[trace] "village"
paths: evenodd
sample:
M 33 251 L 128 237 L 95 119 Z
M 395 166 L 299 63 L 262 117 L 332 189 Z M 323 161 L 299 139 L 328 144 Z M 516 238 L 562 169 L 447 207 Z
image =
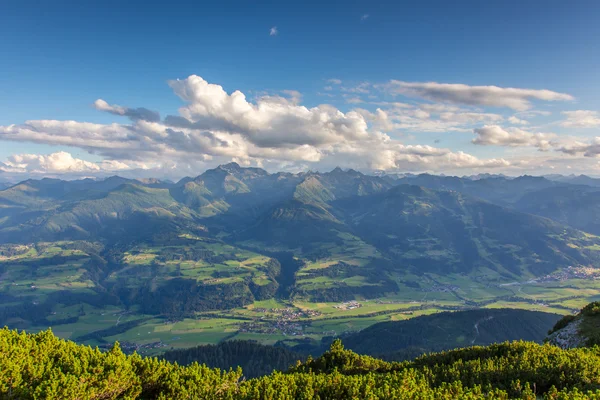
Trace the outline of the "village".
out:
M 161 341 L 152 342 L 150 343 L 140 344 L 132 342 L 125 341 L 120 343 L 120 346 L 123 352 L 127 354 L 131 354 L 135 352 L 142 354 L 148 351 L 148 350 L 157 349 L 168 347 L 169 346 Z M 100 347 L 104 347 L 108 350 L 114 344 L 107 344 Z
M 342 310 L 349 310 L 356 309 L 362 307 L 362 304 L 356 301 L 347 301 L 349 302 L 344 302 L 335 306 L 334 307 L 334 308 Z
M 252 311 L 263 314 L 260 318 L 251 322 L 245 322 L 240 325 L 239 332 L 248 332 L 266 334 L 281 334 L 293 336 L 302 335 L 304 328 L 308 323 L 307 319 L 322 315 L 322 313 L 316 310 L 295 308 L 288 307 L 286 308 L 256 308 Z
M 533 280 L 539 282 L 563 281 L 570 279 L 577 279 L 596 280 L 600 279 L 600 272 L 597 268 L 587 267 L 576 267 L 570 266 L 568 267 L 553 273 Z
M 274 317 L 281 320 L 295 320 L 305 318 L 309 318 L 319 316 L 323 314 L 318 311 L 310 309 L 305 309 L 286 307 L 288 308 L 257 308 L 253 309 L 254 312 L 263 314 L 262 319 L 270 317 Z

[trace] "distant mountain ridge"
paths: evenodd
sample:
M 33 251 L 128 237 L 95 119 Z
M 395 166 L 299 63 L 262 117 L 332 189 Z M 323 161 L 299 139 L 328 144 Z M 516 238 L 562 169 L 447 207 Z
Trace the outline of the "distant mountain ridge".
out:
M 498 176 L 482 176 L 477 179 L 439 176 L 423 174 L 397 178 L 365 175 L 357 171 L 337 168 L 327 173 L 271 173 L 259 168 L 244 168 L 236 163 L 230 163 L 207 171 L 195 178 L 183 179 L 176 183 L 150 179 L 142 181 L 113 177 L 100 181 L 89 179 L 70 181 L 48 179 L 24 181 L 0 192 L 0 241 L 31 241 L 33 237 L 45 240 L 102 238 L 113 225 L 140 218 L 167 223 L 176 229 L 222 232 L 238 240 L 256 240 L 293 249 L 293 241 L 308 249 L 328 235 L 332 241 L 341 232 L 351 233 L 386 253 L 420 251 L 442 247 L 455 251 L 457 263 L 468 264 L 482 262 L 488 266 L 509 260 L 508 254 L 499 259 L 475 258 L 467 262 L 468 254 L 499 244 L 504 245 L 516 238 L 534 248 L 549 235 L 557 236 L 563 227 L 531 215 L 538 215 L 593 233 L 600 233 L 600 188 L 528 176 L 509 178 Z M 562 262 L 592 264 L 582 252 L 576 253 L 573 246 L 560 248 L 560 240 L 554 239 L 537 250 L 551 254 L 544 249 L 559 246 Z M 404 235 L 412 244 L 417 236 L 423 244 L 426 230 L 431 238 L 428 247 L 403 245 L 396 238 Z M 555 259 L 540 259 L 541 263 L 556 263 Z M 569 236 L 580 235 L 573 230 L 566 229 Z M 501 234 L 499 230 L 507 229 L 510 234 Z M 487 237 L 474 239 L 473 234 Z M 494 221 L 502 222 L 492 229 Z M 462 239 L 459 245 L 449 243 Z M 426 256 L 424 262 L 436 259 Z M 488 205 L 477 198 L 496 205 Z

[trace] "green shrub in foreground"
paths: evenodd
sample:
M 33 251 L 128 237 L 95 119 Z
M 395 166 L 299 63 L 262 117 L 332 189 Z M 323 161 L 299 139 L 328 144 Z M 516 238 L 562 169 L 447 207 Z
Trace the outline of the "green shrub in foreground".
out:
M 301 363 L 287 372 L 274 372 L 270 375 L 248 380 L 243 379 L 241 370 L 222 371 L 194 363 L 185 367 L 154 358 L 143 358 L 136 354 L 129 356 L 122 353 L 117 343 L 110 351 L 104 352 L 55 337 L 50 330 L 36 334 L 26 334 L 4 328 L 0 330 L 0 398 L 31 399 L 271 399 L 320 399 L 512 399 L 600 399 L 600 352 L 599 348 L 564 350 L 556 347 L 526 342 L 503 343 L 484 347 L 474 347 L 426 355 L 409 362 L 389 363 L 345 350 L 338 340 L 323 356 Z

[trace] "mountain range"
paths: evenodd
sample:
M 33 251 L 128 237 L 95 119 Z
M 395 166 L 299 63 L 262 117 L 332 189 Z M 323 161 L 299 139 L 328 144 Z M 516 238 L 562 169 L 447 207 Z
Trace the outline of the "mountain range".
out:
M 401 176 L 367 175 L 354 170 L 335 169 L 329 172 L 271 173 L 259 168 L 244 168 L 233 162 L 177 182 L 127 179 L 115 176 L 102 180 L 27 180 L 0 191 L 0 293 L 5 300 L 3 321 L 11 321 L 22 301 L 49 304 L 46 313 L 29 317 L 44 322 L 57 302 L 68 303 L 68 296 L 85 301 L 138 307 L 146 315 L 186 316 L 195 312 L 236 307 L 271 298 L 319 302 L 346 301 L 398 296 L 410 300 L 431 292 L 446 292 L 451 298 L 473 306 L 481 305 L 467 294 L 475 282 L 486 288 L 543 277 L 566 268 L 600 267 L 600 190 L 593 178 L 564 178 L 483 176 L 463 178 L 422 174 Z M 443 280 L 451 275 L 465 284 L 450 285 Z M 477 289 L 483 300 L 494 290 Z M 36 286 L 37 292 L 22 291 L 23 285 Z

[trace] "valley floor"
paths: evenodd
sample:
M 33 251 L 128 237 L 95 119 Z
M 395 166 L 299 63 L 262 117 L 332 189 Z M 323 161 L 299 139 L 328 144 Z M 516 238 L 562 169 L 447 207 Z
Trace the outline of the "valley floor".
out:
M 571 314 L 590 302 L 600 299 L 600 287 L 594 279 L 568 279 L 561 281 L 511 283 L 491 288 L 471 281 L 467 283 L 463 277 L 448 277 L 446 281 L 438 283 L 432 291 L 368 300 L 317 303 L 305 301 L 280 301 L 273 299 L 256 302 L 246 307 L 229 310 L 199 313 L 194 318 L 172 321 L 138 313 L 133 309 L 127 310 L 117 307 L 109 307 L 98 309 L 84 304 L 84 313 L 76 323 L 56 325 L 52 329 L 57 336 L 74 340 L 86 334 L 89 338 L 82 343 L 95 345 L 120 341 L 126 350 L 136 349 L 140 354 L 157 354 L 172 348 L 186 348 L 202 344 L 214 344 L 224 340 L 254 340 L 268 345 L 280 341 L 292 345 L 308 341 L 316 342 L 325 336 L 336 336 L 361 330 L 378 322 L 402 320 L 438 312 L 475 308 L 511 308 L 541 311 L 559 314 Z M 56 313 L 55 318 L 62 319 L 81 313 L 81 306 L 72 306 Z M 455 346 L 465 346 L 470 344 L 472 338 L 458 337 Z M 47 326 L 33 326 L 28 331 L 44 330 Z M 98 332 L 97 337 L 89 337 L 90 333 Z

